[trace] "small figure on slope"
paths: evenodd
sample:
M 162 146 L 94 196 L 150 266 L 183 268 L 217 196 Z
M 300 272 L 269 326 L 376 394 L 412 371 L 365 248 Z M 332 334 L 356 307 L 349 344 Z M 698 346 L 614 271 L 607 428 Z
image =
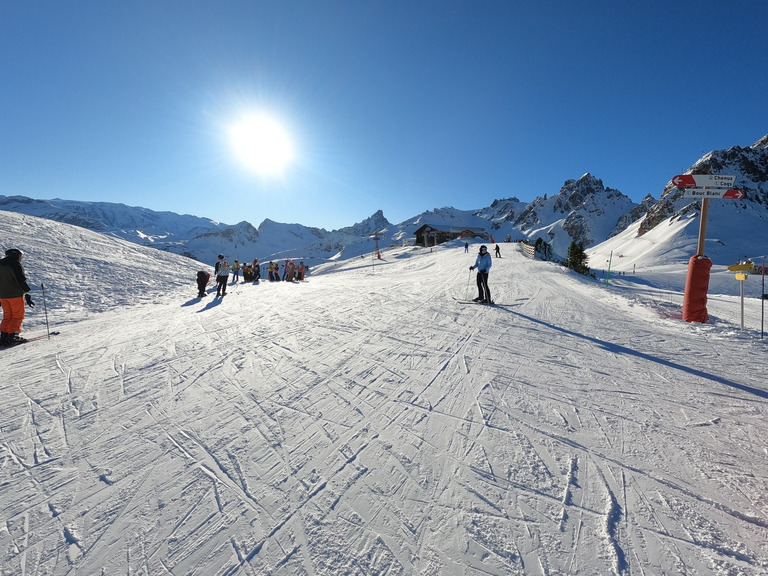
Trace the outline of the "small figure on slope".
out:
M 197 272 L 197 277 L 198 297 L 204 297 L 207 295 L 205 290 L 210 279 L 210 274 L 202 270 Z

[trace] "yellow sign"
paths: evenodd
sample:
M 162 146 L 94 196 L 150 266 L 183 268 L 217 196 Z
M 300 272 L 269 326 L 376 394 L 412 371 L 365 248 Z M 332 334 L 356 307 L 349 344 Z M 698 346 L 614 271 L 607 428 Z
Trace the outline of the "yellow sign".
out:
M 735 279 L 740 281 L 744 281 L 746 280 L 748 275 L 745 273 L 736 273 L 735 275 Z
M 754 264 L 750 262 L 751 263 L 742 263 L 728 266 L 728 270 L 735 272 L 744 272 L 753 273 L 755 268 Z

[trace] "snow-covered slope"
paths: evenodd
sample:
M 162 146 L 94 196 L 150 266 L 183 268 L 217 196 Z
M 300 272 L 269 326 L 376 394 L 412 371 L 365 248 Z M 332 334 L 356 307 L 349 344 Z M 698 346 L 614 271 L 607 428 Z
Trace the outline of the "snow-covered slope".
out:
M 412 247 L 384 248 L 382 260 L 351 258 L 318 266 L 305 283 L 234 284 L 225 299 L 194 298 L 193 268 L 171 254 L 155 261 L 156 252 L 55 223 L 0 212 L 0 225 L 18 238 L 32 282 L 49 281 L 49 316 L 61 336 L 2 350 L 0 433 L 0 574 L 266 574 L 283 575 L 738 574 L 756 576 L 768 572 L 768 454 L 767 349 L 755 328 L 760 300 L 747 300 L 748 330 L 740 333 L 734 321 L 736 298 L 713 294 L 709 325 L 689 325 L 673 317 L 675 289 L 654 285 L 652 275 L 624 276 L 608 284 L 575 275 L 554 264 L 528 260 L 510 243 L 490 271 L 496 307 L 455 302 L 474 293 L 473 254 L 452 243 L 431 251 Z M 29 312 L 27 335 L 45 333 L 40 306 Z M 76 313 L 85 302 L 95 314 Z
M 32 294 L 39 306 L 26 323 L 30 327 L 43 322 L 41 284 L 45 286 L 47 307 L 51 318 L 58 322 L 81 320 L 93 313 L 139 303 L 155 303 L 167 293 L 192 283 L 200 264 L 179 255 L 140 246 L 134 243 L 97 233 L 81 227 L 10 212 L 0 211 L 1 253 L 10 248 L 20 248 L 24 253 L 23 264 L 29 277 L 29 283 L 36 291 Z
M 698 203 L 689 210 L 684 210 L 663 221 L 645 233 L 640 233 L 644 220 L 636 223 L 612 238 L 587 250 L 592 268 L 597 269 L 604 268 L 612 253 L 612 269 L 627 272 L 640 267 L 654 267 L 665 264 L 686 264 L 689 258 L 697 253 L 699 234 L 701 222 Z M 768 258 L 768 213 L 748 205 L 733 205 L 730 200 L 711 199 L 705 237 L 705 253 L 716 266 L 726 267 L 745 259 L 751 259 L 758 264 Z

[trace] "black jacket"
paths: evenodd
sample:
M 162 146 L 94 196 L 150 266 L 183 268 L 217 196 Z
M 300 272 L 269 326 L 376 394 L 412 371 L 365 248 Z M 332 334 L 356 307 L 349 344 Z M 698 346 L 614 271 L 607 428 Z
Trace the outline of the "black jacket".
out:
M 14 298 L 21 297 L 31 290 L 27 283 L 23 268 L 16 258 L 10 257 L 6 257 L 0 260 L 0 298 Z

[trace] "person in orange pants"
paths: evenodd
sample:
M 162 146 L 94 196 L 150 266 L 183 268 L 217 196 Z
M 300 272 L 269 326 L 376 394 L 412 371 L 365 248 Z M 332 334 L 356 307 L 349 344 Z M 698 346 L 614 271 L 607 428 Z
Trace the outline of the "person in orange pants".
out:
M 27 306 L 34 307 L 34 303 L 28 293 L 31 289 L 27 283 L 21 261 L 24 254 L 19 250 L 14 248 L 6 250 L 4 259 L 0 259 L 0 303 L 3 313 L 3 318 L 0 322 L 0 346 L 9 346 L 25 342 L 27 341 L 19 336 L 25 312 L 25 301 Z

